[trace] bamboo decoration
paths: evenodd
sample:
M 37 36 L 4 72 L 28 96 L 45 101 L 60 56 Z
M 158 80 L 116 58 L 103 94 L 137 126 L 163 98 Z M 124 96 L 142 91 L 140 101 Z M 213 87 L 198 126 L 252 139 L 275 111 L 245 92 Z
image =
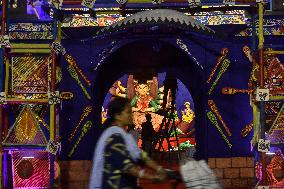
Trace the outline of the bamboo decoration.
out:
M 222 124 L 226 131 L 229 136 L 232 136 L 232 134 L 230 130 L 227 126 L 225 122 L 224 122 L 222 117 L 219 112 L 217 107 L 213 100 L 208 100 L 208 104 L 212 111 L 215 113 Z
M 241 133 L 242 137 L 246 137 L 252 130 L 253 126 L 253 123 L 251 123 L 247 125 L 246 124 L 245 128 L 242 129 Z
M 222 130 L 218 124 L 217 119 L 213 112 L 209 111 L 208 113 L 207 111 L 207 116 L 210 121 L 217 129 L 222 136 L 222 137 L 227 144 L 229 148 L 232 148 L 232 144 L 230 142 L 227 138 L 225 134 L 224 134 Z
M 72 56 L 66 53 L 64 55 L 65 59 L 69 64 L 70 65 L 74 67 L 74 68 L 79 74 L 87 84 L 89 86 L 91 86 L 91 82 L 90 81 L 87 77 L 88 76 L 85 76 L 83 72 L 78 66 L 76 62 Z
M 5 70 L 5 95 L 8 96 L 9 88 L 9 81 L 10 73 L 9 75 L 10 71 L 10 66 L 9 59 L 5 56 L 4 55 Z
M 2 144 L 3 140 L 2 142 L 3 135 L 2 128 L 3 124 L 1 123 L 3 123 L 2 119 L 3 121 L 2 113 L 3 115 L 3 110 L 1 105 L 0 108 L 0 171 L 1 169 L 0 174 L 0 186 L 2 189 L 3 174 L 3 166 L 2 168 L 3 162 L 2 164 L 3 160 L 2 161 L 3 153 L 3 148 Z
M 227 59 L 226 58 L 223 62 L 223 64 L 222 64 L 219 72 L 209 91 L 208 94 L 210 95 L 214 89 L 217 84 L 217 83 L 221 77 L 228 68 L 230 64 L 230 61 Z
M 75 135 L 83 120 L 91 113 L 92 109 L 92 108 L 91 106 L 87 106 L 83 111 L 83 112 L 80 117 L 80 119 L 78 123 L 73 131 L 69 137 L 68 139 L 69 143 Z
M 87 121 L 84 125 L 82 129 L 82 130 L 81 134 L 73 147 L 70 152 L 69 151 L 68 157 L 71 157 L 73 154 L 75 150 L 78 146 L 78 145 L 84 136 L 88 131 L 91 127 L 92 126 L 92 122 L 91 121 Z
M 3 160 L 2 158 L 4 157 L 3 153 L 2 140 L 3 137 L 6 137 L 6 135 L 3 136 L 3 108 L 4 107 L 0 106 L 0 188 L 3 188 L 3 163 L 4 165 Z M 6 14 L 6 9 L 7 7 L 6 0 L 2 0 L 2 14 L 1 19 L 2 17 L 1 26 L 1 35 L 5 35 Z M 6 72 L 5 83 L 4 87 L 5 93 L 6 95 L 8 92 L 8 83 L 7 79 L 9 79 L 9 77 L 8 73 Z M 9 72 L 9 65 L 7 62 L 9 61 L 6 61 L 6 65 L 5 67 L 7 72 L 7 69 L 8 69 Z M 1 58 L 4 58 L 3 63 L 4 65 L 5 63 L 5 56 Z M 3 87 L 1 87 L 1 91 L 3 91 Z M 3 50 L 1 47 L 1 51 L 3 52 Z M 3 74 L 3 70 L 2 73 L 0 74 Z
M 81 88 L 87 98 L 87 99 L 91 99 L 91 98 L 87 91 L 80 80 L 77 73 L 76 72 L 75 68 L 73 66 L 69 65 L 67 68 L 67 69 L 71 76 L 75 79 L 77 83 Z
M 228 53 L 228 48 L 222 48 L 221 52 L 221 56 L 218 57 L 217 62 L 217 63 L 213 69 L 213 70 L 210 75 L 207 81 L 205 81 L 209 84 L 215 73 L 217 69 L 222 62 L 224 60 Z
M 233 95 L 237 93 L 244 93 L 249 94 L 253 92 L 253 90 L 243 89 L 238 89 L 229 87 L 225 87 L 223 88 L 222 89 L 222 94 L 231 95 Z

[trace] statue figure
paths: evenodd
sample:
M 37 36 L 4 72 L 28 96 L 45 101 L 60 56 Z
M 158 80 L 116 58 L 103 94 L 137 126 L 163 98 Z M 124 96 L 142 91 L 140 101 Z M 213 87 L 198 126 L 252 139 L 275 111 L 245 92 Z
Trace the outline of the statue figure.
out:
M 195 115 L 191 108 L 190 107 L 190 102 L 185 102 L 184 105 L 185 105 L 185 109 L 183 110 L 182 111 L 182 121 L 189 123 L 191 123 L 193 120 L 195 116 Z
M 163 97 L 163 87 L 158 88 L 158 84 L 157 77 L 152 77 L 152 79 L 145 79 L 140 77 L 140 79 L 136 79 L 133 75 L 128 75 L 127 87 L 124 87 L 121 82 L 122 81 L 117 81 L 114 85 L 110 91 L 112 95 L 131 99 L 131 103 L 133 114 L 133 120 L 135 127 L 139 129 L 141 128 L 141 124 L 145 122 L 146 120 L 145 114 L 148 113 L 152 116 L 152 122 L 154 129 L 158 128 L 161 122 L 163 117 L 155 113 L 160 109 Z

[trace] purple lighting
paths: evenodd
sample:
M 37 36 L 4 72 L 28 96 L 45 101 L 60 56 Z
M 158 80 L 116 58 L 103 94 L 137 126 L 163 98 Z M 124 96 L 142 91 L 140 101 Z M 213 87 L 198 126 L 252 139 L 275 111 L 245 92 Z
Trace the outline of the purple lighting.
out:
M 44 1 L 34 0 L 28 1 L 30 0 L 28 0 L 27 7 L 27 14 L 30 15 L 34 15 L 40 20 L 50 20 L 50 15 L 45 11 L 44 11 L 43 7 L 47 7 L 46 6 Z
M 3 182 L 4 188 L 8 188 L 8 167 L 7 162 L 8 164 L 7 157 L 7 153 L 4 153 L 3 156 Z

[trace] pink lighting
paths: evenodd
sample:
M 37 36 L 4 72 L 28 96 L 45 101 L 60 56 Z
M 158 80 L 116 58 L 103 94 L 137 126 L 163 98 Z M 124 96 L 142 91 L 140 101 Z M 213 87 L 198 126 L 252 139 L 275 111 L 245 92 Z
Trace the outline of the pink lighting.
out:
M 45 151 L 37 151 L 23 150 L 21 151 L 14 151 L 12 152 L 13 172 L 13 180 L 14 188 L 21 189 L 30 189 L 49 188 L 49 162 L 48 153 Z

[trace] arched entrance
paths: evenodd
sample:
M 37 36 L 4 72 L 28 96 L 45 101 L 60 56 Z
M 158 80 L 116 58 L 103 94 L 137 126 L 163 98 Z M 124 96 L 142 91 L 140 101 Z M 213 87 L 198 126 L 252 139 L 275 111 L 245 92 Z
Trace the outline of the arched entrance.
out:
M 211 29 L 198 22 L 192 18 L 178 11 L 167 9 L 155 9 L 157 10 L 142 11 L 128 17 L 116 23 L 97 32 L 94 38 L 102 40 L 106 38 L 115 41 L 119 41 L 125 43 L 114 51 L 114 47 L 109 48 L 107 55 L 103 56 L 101 64 L 96 71 L 94 82 L 95 87 L 93 91 L 95 115 L 95 125 L 100 124 L 101 116 L 101 108 L 106 94 L 113 83 L 121 76 L 139 70 L 150 68 L 154 68 L 159 72 L 166 72 L 170 71 L 185 84 L 191 95 L 194 102 L 196 115 L 195 119 L 197 150 L 197 159 L 207 159 L 207 146 L 208 142 L 206 122 L 205 105 L 205 90 L 204 86 L 205 80 L 205 74 L 202 67 L 191 54 L 189 49 L 179 38 L 185 37 L 189 39 L 192 39 L 198 36 L 198 40 L 205 35 L 211 38 L 215 36 L 215 32 Z
M 203 86 L 205 82 L 203 69 L 196 61 L 193 56 L 192 58 L 180 48 L 162 40 L 159 40 L 154 37 L 153 38 L 141 39 L 131 42 L 119 48 L 108 56 L 96 71 L 93 83 L 95 87 L 93 90 L 94 106 L 94 125 L 100 125 L 101 117 L 101 108 L 108 90 L 117 79 L 123 75 L 137 71 L 150 68 L 154 69 L 158 72 L 166 72 L 170 71 L 179 79 L 183 82 L 191 94 L 195 107 L 195 115 L 196 113 L 195 122 L 197 147 L 197 158 L 202 159 L 207 158 L 207 139 L 208 141 L 206 124 L 205 103 L 205 94 Z

